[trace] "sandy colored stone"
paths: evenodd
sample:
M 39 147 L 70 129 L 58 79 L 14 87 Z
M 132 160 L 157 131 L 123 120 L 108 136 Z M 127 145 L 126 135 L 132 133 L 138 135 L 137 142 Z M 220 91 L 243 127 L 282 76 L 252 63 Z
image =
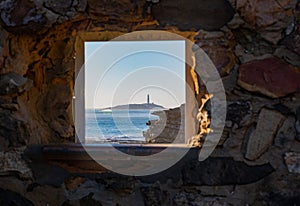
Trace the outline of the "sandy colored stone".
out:
M 272 144 L 273 143 L 273 139 L 280 125 L 281 125 L 285 118 L 282 114 L 276 111 L 271 110 L 263 108 L 260 113 L 258 119 L 257 125 L 255 130 L 249 137 L 246 150 L 245 158 L 249 160 L 254 160 L 261 156 Z

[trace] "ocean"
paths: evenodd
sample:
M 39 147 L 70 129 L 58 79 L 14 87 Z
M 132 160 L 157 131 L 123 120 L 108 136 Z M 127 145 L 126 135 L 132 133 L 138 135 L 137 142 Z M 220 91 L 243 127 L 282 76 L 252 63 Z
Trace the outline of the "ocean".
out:
M 148 130 L 148 126 L 145 124 L 150 120 L 157 120 L 158 116 L 150 114 L 154 110 L 122 110 L 104 111 L 97 109 L 87 109 L 85 114 L 86 124 L 85 123 L 86 140 L 87 142 L 100 141 L 100 142 L 105 141 L 146 141 L 141 132 Z

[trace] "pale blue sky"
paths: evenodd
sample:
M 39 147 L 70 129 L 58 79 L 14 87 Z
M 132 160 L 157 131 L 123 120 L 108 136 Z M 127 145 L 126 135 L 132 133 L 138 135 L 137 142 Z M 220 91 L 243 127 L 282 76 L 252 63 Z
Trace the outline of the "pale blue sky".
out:
M 85 42 L 85 102 L 86 108 L 102 108 L 131 103 L 145 103 L 147 94 L 149 94 L 151 99 L 150 101 L 168 108 L 176 107 L 185 102 L 185 41 L 126 41 L 115 42 L 117 41 L 101 42 Z

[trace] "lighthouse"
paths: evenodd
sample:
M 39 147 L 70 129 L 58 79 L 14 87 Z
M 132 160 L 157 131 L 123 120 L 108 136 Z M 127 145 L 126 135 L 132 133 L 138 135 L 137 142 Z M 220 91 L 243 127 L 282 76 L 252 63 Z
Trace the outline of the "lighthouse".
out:
M 149 106 L 150 102 L 150 96 L 151 95 L 147 94 L 147 103 Z

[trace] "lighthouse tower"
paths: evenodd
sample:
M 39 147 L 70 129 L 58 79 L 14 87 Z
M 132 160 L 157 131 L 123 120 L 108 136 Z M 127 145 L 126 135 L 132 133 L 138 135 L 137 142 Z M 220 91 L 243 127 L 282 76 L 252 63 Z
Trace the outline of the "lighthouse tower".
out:
M 151 95 L 147 94 L 147 103 L 149 106 L 150 102 L 150 96 Z

